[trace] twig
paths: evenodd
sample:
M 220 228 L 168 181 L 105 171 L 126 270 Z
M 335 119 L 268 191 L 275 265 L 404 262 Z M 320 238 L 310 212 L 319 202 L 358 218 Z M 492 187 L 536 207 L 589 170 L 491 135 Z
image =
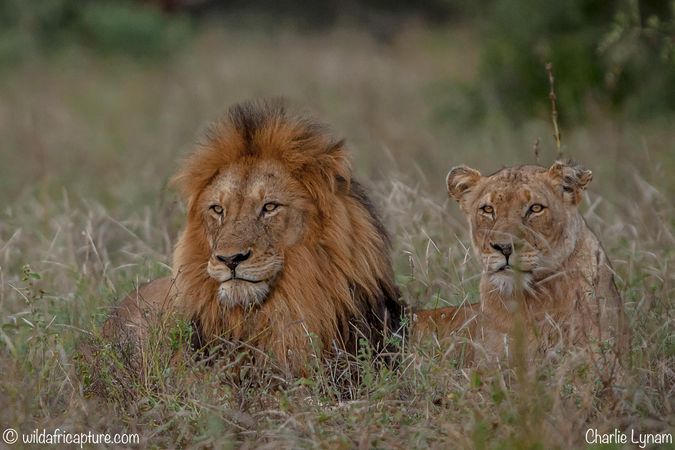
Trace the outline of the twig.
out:
M 533 144 L 533 150 L 536 164 L 539 164 L 540 144 L 540 140 L 539 137 L 537 137 Z
M 557 159 L 562 159 L 563 156 L 561 146 L 561 136 L 557 120 L 558 116 L 557 103 L 557 97 L 555 93 L 554 84 L 554 79 L 552 67 L 552 63 L 548 62 L 545 66 L 548 75 L 549 85 L 550 85 L 549 98 L 551 102 L 551 117 L 554 131 L 553 136 L 555 141 L 557 152 Z

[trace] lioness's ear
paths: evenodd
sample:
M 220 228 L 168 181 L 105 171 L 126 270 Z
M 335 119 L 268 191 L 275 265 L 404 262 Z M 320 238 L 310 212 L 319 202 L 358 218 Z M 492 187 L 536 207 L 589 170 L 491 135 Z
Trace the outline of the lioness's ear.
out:
M 583 192 L 592 179 L 592 173 L 591 171 L 572 161 L 557 161 L 548 169 L 548 175 L 556 186 L 559 188 L 564 200 L 574 205 L 578 205 L 581 200 Z
M 481 179 L 481 172 L 464 165 L 460 165 L 451 169 L 446 178 L 446 182 L 449 195 L 454 198 L 457 202 L 461 202 L 464 195 Z

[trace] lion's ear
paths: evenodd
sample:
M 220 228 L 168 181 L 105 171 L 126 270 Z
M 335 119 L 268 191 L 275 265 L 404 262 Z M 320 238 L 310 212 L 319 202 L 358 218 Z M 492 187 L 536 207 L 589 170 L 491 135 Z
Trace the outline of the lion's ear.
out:
M 324 153 L 316 157 L 315 163 L 324 179 L 330 184 L 331 191 L 335 192 L 337 189 L 338 180 L 346 181 L 349 184 L 351 180 L 351 165 L 344 146 L 344 139 L 334 143 L 331 147 Z
M 301 159 L 294 161 L 296 166 L 293 172 L 322 210 L 329 211 L 334 200 L 334 195 L 342 185 L 349 187 L 351 180 L 351 166 L 343 145 L 343 141 L 338 141 L 327 147 L 321 148 L 320 152 L 300 154 Z M 299 157 L 293 153 L 292 157 Z
M 592 179 L 592 173 L 591 171 L 572 161 L 557 161 L 548 169 L 548 175 L 553 183 L 559 190 L 564 200 L 574 205 L 578 205 L 582 198 L 582 194 Z
M 183 160 L 177 173 L 169 180 L 169 186 L 176 187 L 188 211 L 192 210 L 199 195 L 218 174 L 218 170 L 212 169 L 214 167 L 218 167 L 222 164 L 214 156 L 214 152 L 209 152 L 204 149 L 198 149 Z
M 462 199 L 481 178 L 482 176 L 480 172 L 465 165 L 461 165 L 451 169 L 446 178 L 446 182 L 449 195 L 455 199 L 456 201 L 461 203 Z

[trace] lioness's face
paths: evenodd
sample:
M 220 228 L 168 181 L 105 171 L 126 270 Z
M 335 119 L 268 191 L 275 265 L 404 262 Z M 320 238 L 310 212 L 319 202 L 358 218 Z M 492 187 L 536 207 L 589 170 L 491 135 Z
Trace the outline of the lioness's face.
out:
M 264 161 L 253 164 L 242 161 L 219 172 L 200 196 L 195 207 L 202 219 L 204 232 L 210 246 L 210 257 L 204 263 L 208 275 L 220 283 L 219 291 L 220 301 L 226 306 L 252 306 L 265 300 L 283 271 L 284 265 L 284 250 L 296 243 L 303 235 L 306 217 L 311 207 L 311 203 L 296 182 L 286 173 L 281 165 L 273 161 Z
M 557 163 L 549 169 L 536 166 L 526 166 L 504 169 L 490 176 L 485 177 L 475 170 L 464 167 L 455 168 L 448 176 L 449 193 L 458 200 L 469 221 L 473 246 L 484 267 L 484 272 L 498 289 L 505 290 L 512 288 L 516 279 L 520 279 L 526 287 L 531 281 L 549 276 L 559 268 L 574 248 L 578 231 L 574 229 L 578 224 L 576 206 L 580 199 L 580 193 L 591 179 L 590 171 L 573 166 Z

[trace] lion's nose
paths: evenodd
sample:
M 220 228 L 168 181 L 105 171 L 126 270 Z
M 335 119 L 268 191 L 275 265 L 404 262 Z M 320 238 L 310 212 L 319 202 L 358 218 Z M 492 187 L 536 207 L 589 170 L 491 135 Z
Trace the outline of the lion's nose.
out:
M 513 248 L 512 244 L 511 244 L 490 243 L 491 247 L 496 250 L 503 254 L 507 259 L 511 255 L 513 251 Z
M 216 255 L 216 258 L 227 266 L 230 270 L 234 270 L 240 263 L 248 259 L 252 253 L 250 249 L 244 253 L 238 253 L 231 255 Z

